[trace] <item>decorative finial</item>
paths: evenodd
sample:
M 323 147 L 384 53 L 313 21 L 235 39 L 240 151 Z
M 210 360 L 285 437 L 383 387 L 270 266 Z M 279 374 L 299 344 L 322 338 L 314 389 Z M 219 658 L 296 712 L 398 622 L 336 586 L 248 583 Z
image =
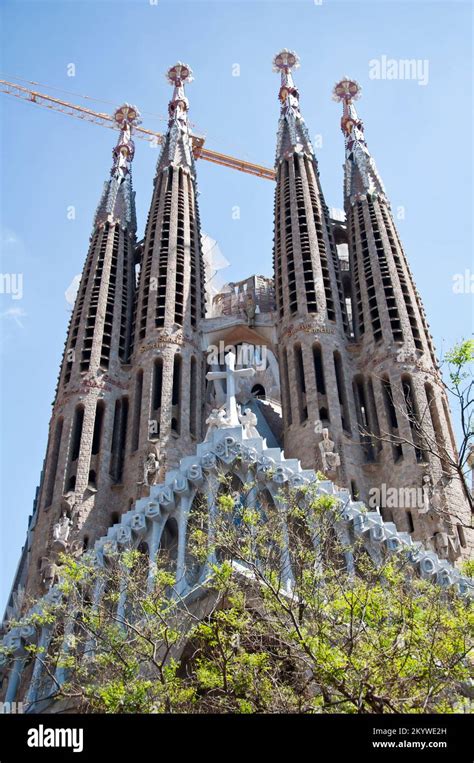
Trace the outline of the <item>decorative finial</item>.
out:
M 338 102 L 344 101 L 346 102 L 359 99 L 362 88 L 357 81 L 353 80 L 346 76 L 334 86 L 332 99 Z
M 277 137 L 276 164 L 289 157 L 294 153 L 304 153 L 308 156 L 314 156 L 309 134 L 299 108 L 299 92 L 293 80 L 292 70 L 300 67 L 300 61 L 298 55 L 293 51 L 283 49 L 273 57 L 273 71 L 281 73 L 281 82 L 278 97 L 281 104 L 281 112 Z
M 170 128 L 177 119 L 183 129 L 186 124 L 186 115 L 189 108 L 189 102 L 185 95 L 184 84 L 193 81 L 192 70 L 188 65 L 181 62 L 178 62 L 167 71 L 166 76 L 169 83 L 174 86 L 173 94 L 168 106 L 169 120 Z
M 114 120 L 120 132 L 120 135 L 117 144 L 113 150 L 113 156 L 114 162 L 111 173 L 112 175 L 119 171 L 124 176 L 129 170 L 128 164 L 133 160 L 135 149 L 133 141 L 131 137 L 133 127 L 141 123 L 139 111 L 135 106 L 125 103 L 116 110 L 114 114 Z
M 300 62 L 298 55 L 293 51 L 291 51 L 285 48 L 275 55 L 273 59 L 273 71 L 278 72 L 285 71 L 289 71 L 293 69 L 299 68 Z
M 168 70 L 166 74 L 166 78 L 171 85 L 178 86 L 187 82 L 193 81 L 193 72 L 189 66 L 181 62 L 178 62 Z
M 292 77 L 291 70 L 299 68 L 300 64 L 298 55 L 293 51 L 287 49 L 283 49 L 273 57 L 273 71 L 281 73 L 281 85 L 278 96 L 283 108 L 288 107 L 298 110 L 299 94 Z
M 133 126 L 140 124 L 140 114 L 137 108 L 127 103 L 125 103 L 117 109 L 114 114 L 114 119 L 118 127 L 121 127 L 128 123 Z
M 341 119 L 341 129 L 344 135 L 350 136 L 356 126 L 359 133 L 358 137 L 363 142 L 363 123 L 358 118 L 356 110 L 352 101 L 359 100 L 361 92 L 361 87 L 358 82 L 346 76 L 334 86 L 332 98 L 337 102 L 343 102 L 343 115 Z
M 345 76 L 333 88 L 333 100 L 343 103 L 343 114 L 341 120 L 341 129 L 345 138 L 346 160 L 345 185 L 345 195 L 351 204 L 364 198 L 368 194 L 386 199 L 385 191 L 374 161 L 368 149 L 364 134 L 364 125 L 358 115 L 354 102 L 360 98 L 361 87 L 357 81 Z

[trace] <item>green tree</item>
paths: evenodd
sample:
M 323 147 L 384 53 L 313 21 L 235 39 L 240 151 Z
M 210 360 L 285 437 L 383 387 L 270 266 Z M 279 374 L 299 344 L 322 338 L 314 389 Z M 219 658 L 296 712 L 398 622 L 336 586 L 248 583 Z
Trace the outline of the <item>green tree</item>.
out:
M 473 612 L 468 600 L 419 578 L 405 554 L 383 555 L 375 565 L 361 542 L 347 543 L 342 532 L 341 508 L 331 496 L 318 495 L 313 485 L 295 490 L 283 485 L 275 500 L 255 498 L 254 484 L 244 485 L 237 499 L 232 482 L 222 475 L 211 536 L 196 529 L 190 541 L 189 565 L 202 564 L 212 554 L 203 583 L 183 598 L 170 558 L 160 553 L 151 579 L 147 554 L 135 549 L 109 556 L 106 565 L 95 567 L 90 561 L 64 558 L 62 568 L 63 600 L 35 619 L 54 629 L 48 651 L 31 646 L 31 654 L 44 663 L 43 689 L 54 701 L 83 712 L 134 713 L 232 713 L 388 713 L 467 712 L 471 672 Z M 60 669 L 67 680 L 58 681 Z

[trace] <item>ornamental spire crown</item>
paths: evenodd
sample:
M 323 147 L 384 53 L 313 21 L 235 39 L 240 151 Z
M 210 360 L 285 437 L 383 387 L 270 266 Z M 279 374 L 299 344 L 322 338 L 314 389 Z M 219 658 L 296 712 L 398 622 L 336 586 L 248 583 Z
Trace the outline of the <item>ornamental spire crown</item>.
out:
M 345 77 L 333 87 L 333 100 L 343 103 L 343 114 L 341 120 L 341 129 L 344 135 L 346 160 L 345 169 L 345 184 L 344 193 L 346 201 L 353 205 L 356 201 L 369 195 L 387 200 L 383 183 L 379 175 L 375 162 L 370 153 L 365 139 L 363 122 L 358 115 L 354 102 L 360 98 L 361 87 L 355 80 Z
M 306 124 L 300 112 L 299 103 L 299 92 L 293 80 L 292 70 L 300 67 L 299 58 L 295 52 L 284 48 L 273 58 L 273 71 L 281 73 L 281 84 L 278 96 L 281 104 L 281 111 L 277 139 L 276 164 L 295 153 L 302 153 L 313 156 L 314 154 Z
M 119 132 L 119 137 L 117 143 L 112 152 L 113 162 L 109 179 L 105 183 L 101 199 L 95 217 L 95 226 L 99 226 L 107 222 L 118 222 L 125 227 L 130 226 L 135 232 L 136 226 L 136 220 L 134 195 L 131 179 L 131 165 L 135 152 L 135 148 L 132 136 L 133 128 L 140 123 L 140 116 L 137 107 L 125 103 L 114 112 L 114 120 Z
M 121 179 L 130 172 L 135 150 L 135 146 L 131 136 L 133 127 L 141 123 L 139 112 L 136 107 L 126 103 L 117 109 L 114 115 L 114 119 L 117 126 L 120 131 L 119 139 L 113 150 L 113 163 L 111 175 Z
M 168 124 L 168 130 L 157 166 L 157 172 L 171 166 L 178 166 L 188 169 L 194 177 L 194 159 L 192 149 L 192 142 L 187 117 L 189 106 L 189 102 L 185 94 L 185 83 L 193 81 L 192 69 L 182 62 L 178 62 L 166 72 L 167 81 L 173 86 L 173 94 L 168 106 L 169 119 Z

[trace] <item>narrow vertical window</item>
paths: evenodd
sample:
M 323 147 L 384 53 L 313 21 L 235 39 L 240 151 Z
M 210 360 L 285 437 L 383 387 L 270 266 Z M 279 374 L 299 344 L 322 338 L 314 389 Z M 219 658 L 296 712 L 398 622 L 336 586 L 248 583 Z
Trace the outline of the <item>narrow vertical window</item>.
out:
M 321 348 L 319 344 L 313 344 L 313 357 L 316 381 L 317 390 L 319 394 L 326 395 L 326 388 Z
M 197 413 L 196 398 L 198 394 L 197 383 L 197 367 L 196 358 L 192 355 L 190 363 L 190 429 L 190 434 L 194 437 L 196 437 L 197 432 L 196 411 Z
M 173 364 L 172 400 L 172 413 L 171 428 L 174 433 L 180 434 L 181 402 L 181 380 L 182 358 L 180 354 L 176 353 L 174 357 Z
M 411 378 L 408 376 L 402 376 L 402 387 L 408 418 L 413 440 L 413 444 L 415 451 L 416 460 L 421 463 L 424 459 L 424 455 L 422 447 L 421 427 L 416 403 Z
M 116 483 L 120 482 L 123 474 L 123 470 L 128 417 L 128 398 L 124 397 L 121 399 L 117 400 L 115 405 L 114 420 L 112 440 L 112 454 L 110 472 L 113 479 Z
M 81 441 L 83 424 L 84 416 L 84 406 L 78 406 L 75 411 L 73 429 L 72 445 L 71 456 L 71 461 L 74 462 L 78 458 L 80 450 Z
M 154 363 L 153 370 L 152 393 L 152 428 L 150 436 L 155 439 L 159 438 L 160 432 L 161 405 L 162 395 L 163 369 L 163 357 L 158 357 Z
M 370 462 L 374 461 L 374 453 L 370 433 L 370 426 L 368 414 L 368 410 L 363 378 L 361 375 L 354 377 L 353 387 L 357 418 L 359 429 L 360 440 L 366 461 Z
M 342 361 L 339 351 L 334 351 L 334 362 L 336 382 L 341 414 L 341 421 L 343 429 L 347 432 L 351 432 L 348 402 L 343 372 Z
M 294 357 L 295 371 L 297 386 L 298 400 L 300 423 L 302 423 L 308 418 L 308 414 L 306 402 L 306 391 L 304 370 L 302 348 L 300 344 L 294 346 Z
M 92 448 L 92 455 L 97 455 L 100 450 L 101 441 L 105 408 L 104 402 L 99 400 L 97 403 L 94 424 Z
M 286 416 L 286 423 L 289 427 L 292 423 L 292 416 L 291 403 L 289 379 L 288 364 L 288 359 L 287 350 L 283 348 L 282 355 L 283 385 L 284 412 Z
M 392 449 L 393 457 L 395 462 L 404 457 L 401 443 L 397 441 L 399 436 L 398 431 L 398 420 L 393 398 L 393 394 L 391 384 L 388 378 L 384 377 L 381 381 L 385 409 L 392 438 Z
M 55 429 L 52 452 L 51 454 L 50 469 L 47 486 L 45 502 L 46 507 L 50 506 L 53 498 L 55 484 L 60 450 L 63 426 L 63 419 L 61 418 L 57 421 Z
M 142 401 L 143 385 L 143 370 L 141 369 L 137 372 L 135 385 L 134 406 L 133 419 L 132 442 L 132 452 L 136 451 L 139 445 L 140 425 Z

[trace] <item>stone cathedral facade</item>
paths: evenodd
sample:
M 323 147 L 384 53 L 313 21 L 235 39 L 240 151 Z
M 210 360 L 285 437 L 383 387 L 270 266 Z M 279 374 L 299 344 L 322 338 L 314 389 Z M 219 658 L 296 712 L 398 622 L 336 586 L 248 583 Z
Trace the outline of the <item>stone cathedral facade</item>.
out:
M 466 485 L 454 476 L 448 461 L 457 455 L 452 423 L 423 306 L 403 250 L 384 186 L 366 143 L 363 124 L 355 109 L 360 87 L 348 78 L 335 85 L 334 98 L 341 103 L 345 156 L 343 187 L 345 215 L 333 216 L 325 202 L 316 158 L 303 117 L 292 72 L 298 65 L 297 55 L 284 49 L 274 58 L 274 68 L 281 78 L 275 171 L 273 278 L 256 275 L 210 293 L 202 248 L 193 139 L 189 127 L 185 83 L 192 79 L 189 67 L 179 62 L 167 72 L 173 92 L 169 105 L 169 123 L 156 168 L 151 203 L 143 239 L 137 240 L 134 191 L 132 187 L 133 129 L 140 118 L 136 109 L 126 104 L 114 114 L 121 134 L 113 151 L 113 165 L 95 214 L 89 247 L 68 331 L 52 414 L 43 472 L 6 615 L 19 616 L 23 600 L 50 595 L 56 581 L 58 552 L 82 553 L 120 540 L 122 528 L 129 539 L 164 507 L 170 516 L 150 545 L 150 559 L 159 549 L 163 532 L 183 560 L 186 517 L 192 502 L 183 485 L 202 484 L 202 473 L 218 458 L 231 465 L 228 449 L 252 445 L 255 456 L 281 465 L 281 479 L 321 479 L 327 491 L 346 498 L 348 522 L 355 523 L 362 502 L 370 508 L 371 526 L 387 528 L 372 539 L 424 545 L 428 574 L 450 574 L 450 584 L 459 577 L 451 565 L 472 553 L 471 502 Z M 10 683 L 10 701 L 20 684 Z

